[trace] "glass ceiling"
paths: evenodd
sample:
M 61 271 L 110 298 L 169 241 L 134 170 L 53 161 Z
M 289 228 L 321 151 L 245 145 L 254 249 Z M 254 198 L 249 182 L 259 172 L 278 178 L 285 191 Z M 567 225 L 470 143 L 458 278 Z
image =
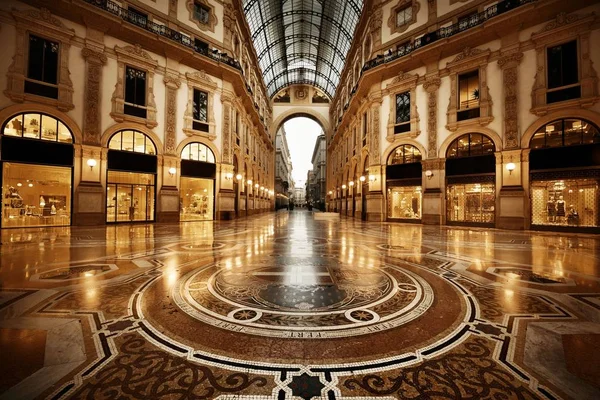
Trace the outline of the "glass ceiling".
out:
M 333 97 L 340 79 L 346 56 L 350 48 L 355 28 L 359 20 L 364 0 L 243 0 L 244 11 L 252 36 L 252 40 L 258 56 L 259 65 L 263 73 L 268 95 L 272 97 L 281 89 L 292 84 L 299 83 L 314 85 Z

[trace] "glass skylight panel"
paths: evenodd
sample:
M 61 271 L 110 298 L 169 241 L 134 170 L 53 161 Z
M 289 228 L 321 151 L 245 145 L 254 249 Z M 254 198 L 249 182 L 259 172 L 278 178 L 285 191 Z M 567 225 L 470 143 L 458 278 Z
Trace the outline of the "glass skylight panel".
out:
M 243 0 L 244 10 L 252 36 L 252 40 L 258 55 L 259 63 L 270 96 L 289 84 L 301 82 L 316 85 L 330 96 L 334 95 L 346 57 L 351 45 L 352 36 L 362 11 L 363 0 Z

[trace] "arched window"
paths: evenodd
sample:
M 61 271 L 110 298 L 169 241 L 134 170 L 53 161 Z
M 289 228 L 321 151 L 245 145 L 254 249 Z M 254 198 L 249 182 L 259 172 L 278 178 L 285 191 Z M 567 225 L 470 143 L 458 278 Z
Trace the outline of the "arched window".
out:
M 61 121 L 49 115 L 38 113 L 22 113 L 9 118 L 5 123 L 2 129 L 4 135 L 51 141 L 66 143 L 74 143 L 72 131 Z
M 403 164 L 416 163 L 422 161 L 422 156 L 419 150 L 415 146 L 409 145 L 400 145 L 391 153 L 388 159 L 388 165 Z
M 109 149 L 116 150 L 147 154 L 152 155 L 156 155 L 156 147 L 150 138 L 146 135 L 140 132 L 131 130 L 124 130 L 116 133 L 112 136 L 109 142 Z
M 535 149 L 549 147 L 558 147 L 576 145 L 600 143 L 600 130 L 593 124 L 585 120 L 572 118 L 570 119 L 563 119 L 554 121 L 541 127 L 533 136 L 530 143 L 530 148 Z
M 201 143 L 195 142 L 186 145 L 183 149 L 180 157 L 184 160 L 203 161 L 201 162 L 216 163 L 214 154 L 211 149 L 207 146 Z
M 479 133 L 470 133 L 459 137 L 451 143 L 447 150 L 446 158 L 459 158 L 484 155 L 493 154 L 495 150 L 495 146 L 492 140 L 488 137 Z

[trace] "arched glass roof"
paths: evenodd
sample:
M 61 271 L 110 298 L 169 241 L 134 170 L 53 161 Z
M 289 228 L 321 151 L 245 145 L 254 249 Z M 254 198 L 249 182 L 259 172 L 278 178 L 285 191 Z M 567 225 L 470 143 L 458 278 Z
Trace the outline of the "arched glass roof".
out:
M 244 12 L 250 28 L 259 63 L 267 89 L 268 94 L 271 98 L 281 89 L 292 84 L 300 83 L 314 85 L 333 97 L 340 79 L 342 71 L 363 6 L 363 0 L 243 0 Z

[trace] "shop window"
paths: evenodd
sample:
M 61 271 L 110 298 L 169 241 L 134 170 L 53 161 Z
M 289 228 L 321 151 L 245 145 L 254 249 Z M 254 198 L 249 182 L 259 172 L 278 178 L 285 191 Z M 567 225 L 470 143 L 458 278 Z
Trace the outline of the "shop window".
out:
M 411 116 L 410 113 L 411 104 L 410 106 L 410 91 L 396 94 L 396 114 L 394 132 L 395 134 L 407 132 L 411 130 L 410 121 Z
M 577 39 L 557 46 L 548 47 L 547 52 L 548 79 L 547 84 L 548 90 L 546 94 L 547 98 L 547 104 L 551 103 L 573 99 L 581 97 L 581 87 L 579 83 L 578 60 Z
M 213 220 L 214 206 L 214 180 L 200 178 L 182 177 L 180 189 L 181 198 L 180 221 L 194 221 Z
M 469 134 L 466 134 L 454 140 L 447 149 L 446 158 L 459 158 L 477 156 L 492 154 L 495 152 L 495 146 L 492 140 L 483 134 L 473 133 Z
M 124 130 L 113 135 L 109 142 L 108 148 L 113 150 L 126 151 L 151 155 L 156 155 L 156 148 L 151 139 L 141 132 L 129 130 Z
M 190 143 L 184 147 L 181 154 L 181 158 L 185 160 L 199 161 L 211 163 L 216 163 L 214 154 L 211 149 L 207 146 L 201 143 L 193 142 L 195 143 Z
M 146 106 L 146 72 L 132 67 L 126 66 L 125 89 L 125 100 L 124 111 L 126 114 L 142 118 L 146 118 L 147 113 Z
M 422 156 L 419 150 L 415 146 L 409 145 L 402 145 L 398 146 L 390 156 L 388 161 L 388 165 L 405 164 L 421 162 Z
M 447 220 L 450 222 L 459 222 L 489 224 L 494 223 L 495 213 L 495 185 L 492 183 L 472 183 L 470 184 L 449 184 L 447 187 Z
M 600 143 L 600 130 L 594 125 L 587 121 L 579 119 L 562 119 L 547 124 L 539 129 L 534 135 L 531 140 L 530 146 L 532 149 L 578 145 Z
M 6 122 L 2 130 L 3 135 L 13 136 L 51 141 L 55 141 L 65 143 L 73 143 L 73 137 L 71 131 L 62 122 L 55 118 L 48 115 L 36 113 L 24 113 L 12 117 Z
M 405 187 L 392 187 L 388 188 L 388 194 L 387 198 L 388 208 L 388 218 L 399 219 L 421 219 L 422 190 L 421 186 L 407 186 Z
M 537 225 L 584 227 L 595 227 L 600 226 L 598 219 L 598 206 L 600 202 L 599 190 L 600 179 L 592 179 L 532 181 L 531 190 L 532 224 Z
M 459 97 L 458 102 L 457 121 L 461 121 L 474 118 L 478 118 L 480 116 L 479 109 L 480 87 L 479 89 L 479 71 L 477 70 L 471 72 L 459 75 L 458 80 L 458 95 Z
M 61 167 L 4 162 L 2 172 L 3 196 L 2 227 L 53 226 L 63 226 L 70 225 L 71 211 L 71 175 L 72 169 L 68 167 Z
M 25 82 L 25 92 L 36 95 L 57 99 L 58 97 L 58 82 L 59 54 L 60 46 L 58 42 L 49 40 L 33 35 L 29 35 L 29 49 L 27 75 Z
M 208 94 L 205 92 L 194 88 L 193 97 L 193 129 L 206 132 L 208 131 L 207 117 L 208 113 Z
M 153 174 L 118 171 L 109 170 L 107 177 L 107 222 L 154 221 L 155 186 L 155 175 Z

